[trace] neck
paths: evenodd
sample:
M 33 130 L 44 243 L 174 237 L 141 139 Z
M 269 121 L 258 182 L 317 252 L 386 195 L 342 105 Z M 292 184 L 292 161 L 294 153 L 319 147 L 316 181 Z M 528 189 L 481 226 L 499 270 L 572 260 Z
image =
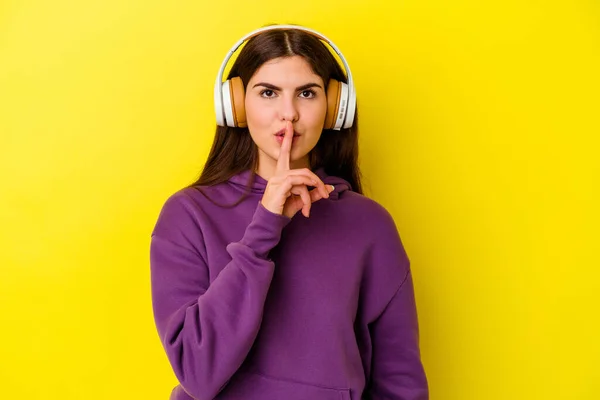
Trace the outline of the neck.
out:
M 271 179 L 276 173 L 277 161 L 263 153 L 259 149 L 259 159 L 258 166 L 256 170 L 256 174 L 261 177 L 267 181 Z M 290 169 L 310 168 L 310 164 L 308 155 L 298 160 L 294 160 L 290 162 Z

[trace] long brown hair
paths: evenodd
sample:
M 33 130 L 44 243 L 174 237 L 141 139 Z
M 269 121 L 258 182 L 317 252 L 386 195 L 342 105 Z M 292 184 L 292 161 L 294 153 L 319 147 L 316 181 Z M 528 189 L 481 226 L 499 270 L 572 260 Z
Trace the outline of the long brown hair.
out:
M 301 56 L 308 62 L 314 73 L 320 76 L 325 84 L 332 78 L 342 82 L 348 82 L 343 70 L 327 47 L 319 39 L 304 31 L 292 29 L 277 29 L 263 32 L 249 39 L 241 50 L 228 75 L 228 79 L 237 76 L 241 78 L 245 89 L 250 79 L 265 62 L 281 57 Z M 245 170 L 252 170 L 252 180 L 258 163 L 258 149 L 251 137 L 247 128 L 238 128 L 217 126 L 214 141 L 201 175 L 191 186 L 210 186 L 218 184 Z M 358 161 L 358 113 L 356 113 L 352 127 L 339 130 L 324 130 L 316 146 L 309 154 L 311 169 L 323 168 L 327 174 L 342 178 L 349 182 L 353 191 L 363 194 Z

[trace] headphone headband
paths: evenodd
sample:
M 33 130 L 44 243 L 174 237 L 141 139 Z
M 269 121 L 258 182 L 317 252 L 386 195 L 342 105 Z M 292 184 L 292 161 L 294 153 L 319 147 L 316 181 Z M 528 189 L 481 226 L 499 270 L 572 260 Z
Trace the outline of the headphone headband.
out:
M 246 41 L 263 32 L 272 30 L 293 29 L 306 32 L 326 42 L 335 52 L 340 58 L 344 66 L 347 75 L 348 95 L 347 113 L 350 117 L 344 123 L 344 129 L 352 125 L 356 106 L 356 95 L 350 68 L 344 56 L 335 44 L 322 34 L 312 29 L 296 25 L 273 25 L 257 29 L 249 33 L 234 44 L 227 54 L 222 63 L 216 78 L 214 89 L 214 98 L 215 104 L 223 104 L 223 96 L 222 92 L 223 78 L 224 71 L 227 64 L 237 49 Z M 217 123 L 224 121 L 224 115 L 217 115 Z

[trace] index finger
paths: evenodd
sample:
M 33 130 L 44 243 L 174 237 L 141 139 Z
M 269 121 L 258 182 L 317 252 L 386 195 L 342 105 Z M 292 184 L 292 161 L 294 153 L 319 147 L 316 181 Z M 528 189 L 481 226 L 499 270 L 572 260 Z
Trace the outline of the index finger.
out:
M 293 137 L 293 127 L 291 122 L 287 120 L 283 141 L 280 149 L 280 153 L 277 162 L 277 170 L 280 172 L 289 171 L 290 167 L 291 150 Z

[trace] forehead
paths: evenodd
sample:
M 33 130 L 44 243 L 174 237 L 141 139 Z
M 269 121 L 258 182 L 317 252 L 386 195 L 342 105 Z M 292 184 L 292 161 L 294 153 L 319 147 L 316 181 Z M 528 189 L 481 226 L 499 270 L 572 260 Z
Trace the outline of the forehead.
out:
M 291 57 L 283 57 L 270 60 L 264 63 L 256 72 L 251 79 L 251 81 L 262 81 L 271 82 L 275 80 L 282 81 L 287 81 L 296 83 L 298 81 L 312 81 L 323 82 L 319 75 L 315 74 L 310 65 L 303 57 L 297 56 L 293 56 Z

